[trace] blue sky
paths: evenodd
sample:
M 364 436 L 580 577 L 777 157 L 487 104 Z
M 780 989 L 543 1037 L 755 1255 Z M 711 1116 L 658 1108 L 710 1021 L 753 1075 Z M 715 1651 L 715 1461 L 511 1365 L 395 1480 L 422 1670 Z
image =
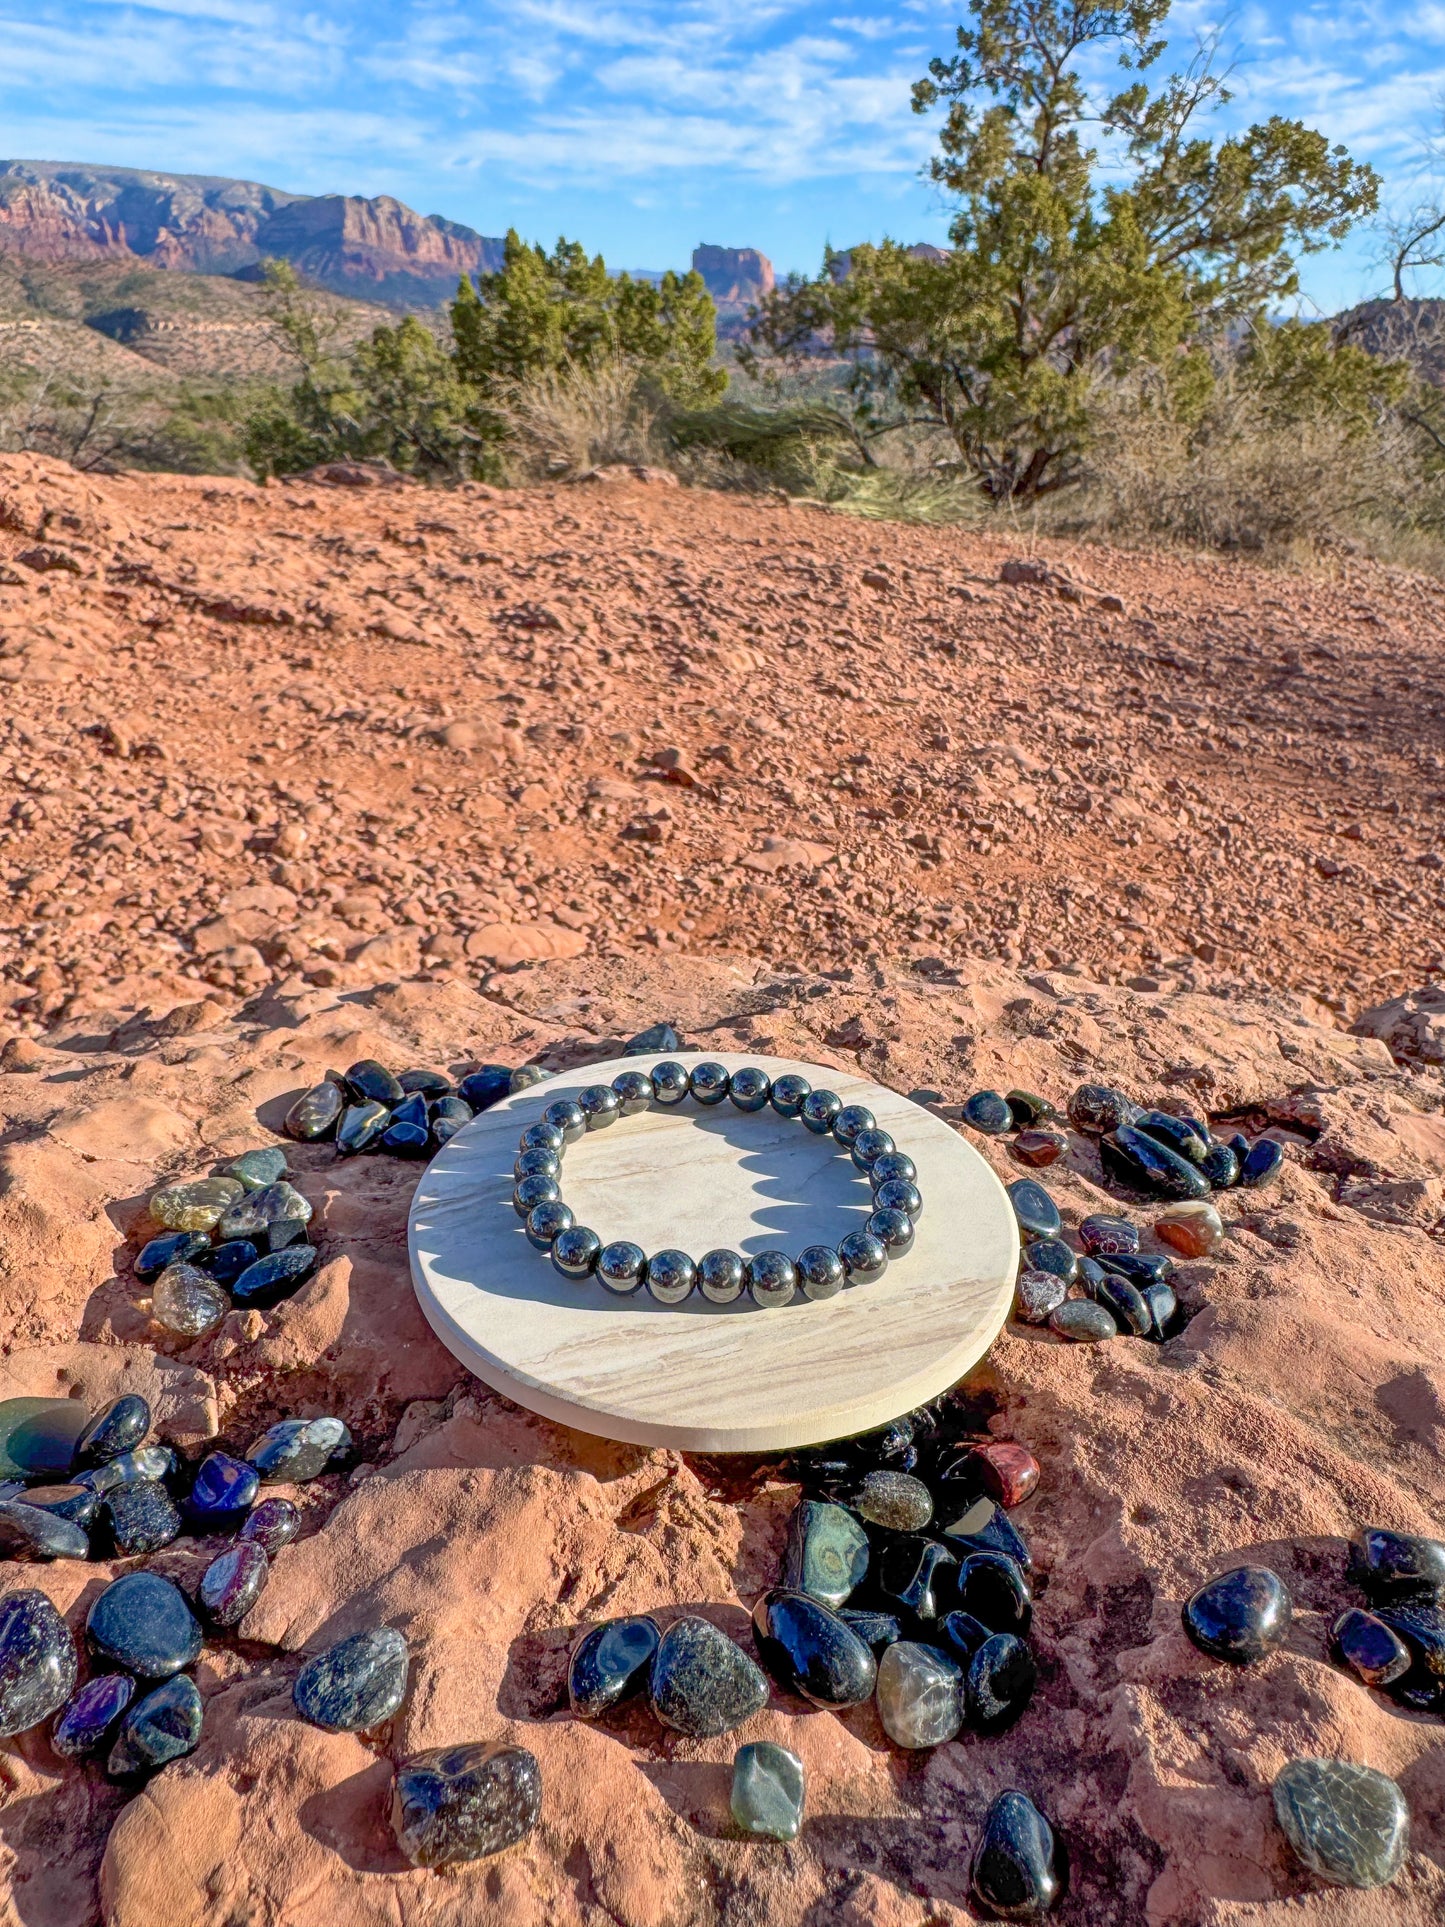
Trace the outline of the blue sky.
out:
M 909 112 L 908 89 L 932 54 L 949 50 L 960 0 L 839 0 L 833 5 L 760 0 L 313 0 L 0 0 L 0 154 L 248 176 L 299 192 L 385 192 L 495 234 L 514 224 L 530 237 L 576 236 L 620 267 L 683 264 L 697 240 L 762 247 L 780 268 L 814 269 L 823 246 L 882 236 L 943 240 L 948 214 L 918 173 L 932 143 L 929 125 Z M 1222 23 L 1235 70 L 1231 122 L 1275 112 L 1304 118 L 1381 168 L 1398 198 L 1410 199 L 1422 141 L 1439 127 L 1445 87 L 1445 0 L 1267 0 L 1232 11 L 1184 0 L 1173 16 L 1177 45 L 1186 53 L 1196 32 Z M 1305 265 L 1307 295 L 1327 311 L 1372 290 L 1382 279 L 1367 237 Z

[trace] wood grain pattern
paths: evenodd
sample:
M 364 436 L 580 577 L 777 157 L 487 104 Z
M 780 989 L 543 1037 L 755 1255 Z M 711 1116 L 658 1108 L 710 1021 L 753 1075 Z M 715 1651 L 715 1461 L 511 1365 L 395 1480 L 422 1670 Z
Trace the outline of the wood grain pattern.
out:
M 728 1068 L 757 1063 L 773 1077 L 791 1071 L 868 1108 L 917 1164 L 925 1205 L 913 1248 L 875 1285 L 849 1288 L 831 1300 L 763 1311 L 748 1300 L 718 1308 L 695 1294 L 680 1307 L 661 1307 L 644 1294 L 618 1299 L 594 1282 L 570 1284 L 528 1243 L 509 1202 L 518 1136 L 550 1102 L 653 1061 L 621 1058 L 568 1073 L 501 1102 L 463 1129 L 430 1163 L 416 1190 L 408 1226 L 412 1273 L 421 1308 L 444 1343 L 484 1382 L 548 1417 L 616 1440 L 692 1451 L 775 1450 L 823 1441 L 881 1424 L 946 1389 L 983 1355 L 1008 1315 L 1018 1260 L 1018 1235 L 1008 1196 L 989 1166 L 946 1122 L 894 1092 L 844 1073 L 788 1060 L 720 1052 L 676 1054 L 688 1065 L 707 1054 Z M 573 1211 L 605 1240 L 629 1237 L 649 1251 L 677 1245 L 695 1257 L 718 1245 L 750 1254 L 776 1246 L 794 1255 L 809 1242 L 835 1243 L 867 1218 L 869 1189 L 835 1145 L 768 1111 L 744 1116 L 729 1104 L 704 1111 L 691 1102 L 623 1119 L 568 1148 L 562 1190 Z

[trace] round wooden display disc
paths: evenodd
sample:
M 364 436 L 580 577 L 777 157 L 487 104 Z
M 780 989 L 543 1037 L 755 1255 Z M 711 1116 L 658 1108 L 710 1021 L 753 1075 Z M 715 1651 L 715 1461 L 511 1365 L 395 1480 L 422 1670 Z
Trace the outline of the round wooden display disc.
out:
M 510 1201 L 518 1137 L 551 1102 L 655 1061 L 635 1057 L 586 1066 L 514 1095 L 482 1113 L 440 1150 L 417 1184 L 408 1226 L 412 1276 L 423 1311 L 441 1340 L 479 1378 L 523 1406 L 579 1429 L 625 1442 L 699 1452 L 776 1450 L 823 1442 L 882 1424 L 946 1390 L 984 1354 L 1008 1315 L 1018 1261 L 1019 1236 L 1007 1193 L 986 1162 L 943 1120 L 891 1090 L 825 1067 L 753 1055 L 675 1052 L 685 1065 L 710 1057 L 731 1069 L 755 1063 L 775 1078 L 790 1071 L 869 1109 L 917 1165 L 925 1205 L 912 1250 L 873 1285 L 850 1287 L 831 1299 L 763 1311 L 747 1297 L 721 1308 L 695 1294 L 680 1306 L 662 1307 L 643 1292 L 619 1299 L 596 1282 L 570 1283 L 528 1242 Z M 696 1258 L 711 1248 L 798 1250 L 863 1227 L 869 1208 L 869 1187 L 835 1143 L 767 1110 L 744 1115 L 729 1103 L 705 1110 L 691 1100 L 617 1121 L 567 1148 L 562 1190 L 577 1219 L 608 1241 L 627 1237 L 649 1251 L 678 1246 Z

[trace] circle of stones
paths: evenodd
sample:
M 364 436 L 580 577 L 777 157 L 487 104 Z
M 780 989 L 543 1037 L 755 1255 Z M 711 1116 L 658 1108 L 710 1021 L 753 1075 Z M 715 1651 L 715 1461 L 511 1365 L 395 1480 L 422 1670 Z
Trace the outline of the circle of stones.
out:
M 658 1304 L 679 1305 L 696 1290 L 713 1304 L 732 1304 L 746 1291 L 759 1308 L 776 1309 L 802 1295 L 815 1301 L 832 1297 L 848 1285 L 871 1284 L 911 1248 L 922 1205 L 915 1165 L 863 1105 L 847 1105 L 832 1091 L 813 1089 L 807 1079 L 788 1073 L 773 1080 L 757 1066 L 732 1071 L 711 1060 L 691 1068 L 667 1059 L 648 1071 L 632 1070 L 547 1106 L 540 1120 L 523 1130 L 514 1169 L 513 1208 L 524 1221 L 528 1239 L 572 1283 L 595 1279 L 620 1297 L 645 1289 Z M 727 1102 L 747 1114 L 768 1108 L 819 1136 L 831 1137 L 871 1185 L 873 1208 L 864 1228 L 845 1235 L 836 1246 L 810 1244 L 795 1257 L 782 1250 L 765 1250 L 749 1258 L 729 1249 L 712 1249 L 696 1262 L 682 1250 L 666 1249 L 649 1255 L 629 1239 L 604 1243 L 595 1231 L 578 1223 L 561 1194 L 561 1167 L 567 1145 L 655 1104 L 671 1108 L 689 1098 L 705 1108 Z

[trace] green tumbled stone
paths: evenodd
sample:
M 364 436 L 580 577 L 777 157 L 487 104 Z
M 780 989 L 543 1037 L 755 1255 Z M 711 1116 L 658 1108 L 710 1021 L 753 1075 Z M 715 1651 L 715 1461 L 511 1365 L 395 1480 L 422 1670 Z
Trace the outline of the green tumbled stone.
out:
M 86 1407 L 77 1400 L 22 1397 L 0 1401 L 0 1479 L 63 1479 L 70 1471 L 75 1459 L 78 1442 L 90 1418 Z
M 780 1582 L 786 1588 L 802 1592 L 833 1608 L 842 1605 L 863 1579 L 868 1569 L 869 1543 L 860 1523 L 843 1507 L 828 1501 L 802 1500 L 791 1517 Z
M 1386 1885 L 1400 1872 L 1408 1846 L 1409 1815 L 1400 1786 L 1381 1772 L 1349 1762 L 1320 1758 L 1291 1761 L 1278 1775 L 1273 1785 L 1273 1802 L 1278 1822 L 1300 1860 L 1322 1879 L 1337 1885 L 1366 1889 Z
M 248 1192 L 263 1189 L 285 1177 L 287 1172 L 287 1158 L 283 1147 L 267 1146 L 250 1150 L 231 1160 L 223 1166 L 223 1174 L 236 1178 Z
M 239 1179 L 225 1176 L 198 1179 L 162 1187 L 153 1194 L 148 1203 L 148 1211 L 153 1222 L 162 1228 L 181 1231 L 210 1231 L 243 1194 L 244 1188 Z
M 742 1746 L 735 1756 L 731 1795 L 731 1814 L 736 1825 L 747 1833 L 789 1841 L 796 1838 L 801 1828 L 805 1789 L 804 1765 L 793 1752 L 775 1743 L 759 1742 Z

